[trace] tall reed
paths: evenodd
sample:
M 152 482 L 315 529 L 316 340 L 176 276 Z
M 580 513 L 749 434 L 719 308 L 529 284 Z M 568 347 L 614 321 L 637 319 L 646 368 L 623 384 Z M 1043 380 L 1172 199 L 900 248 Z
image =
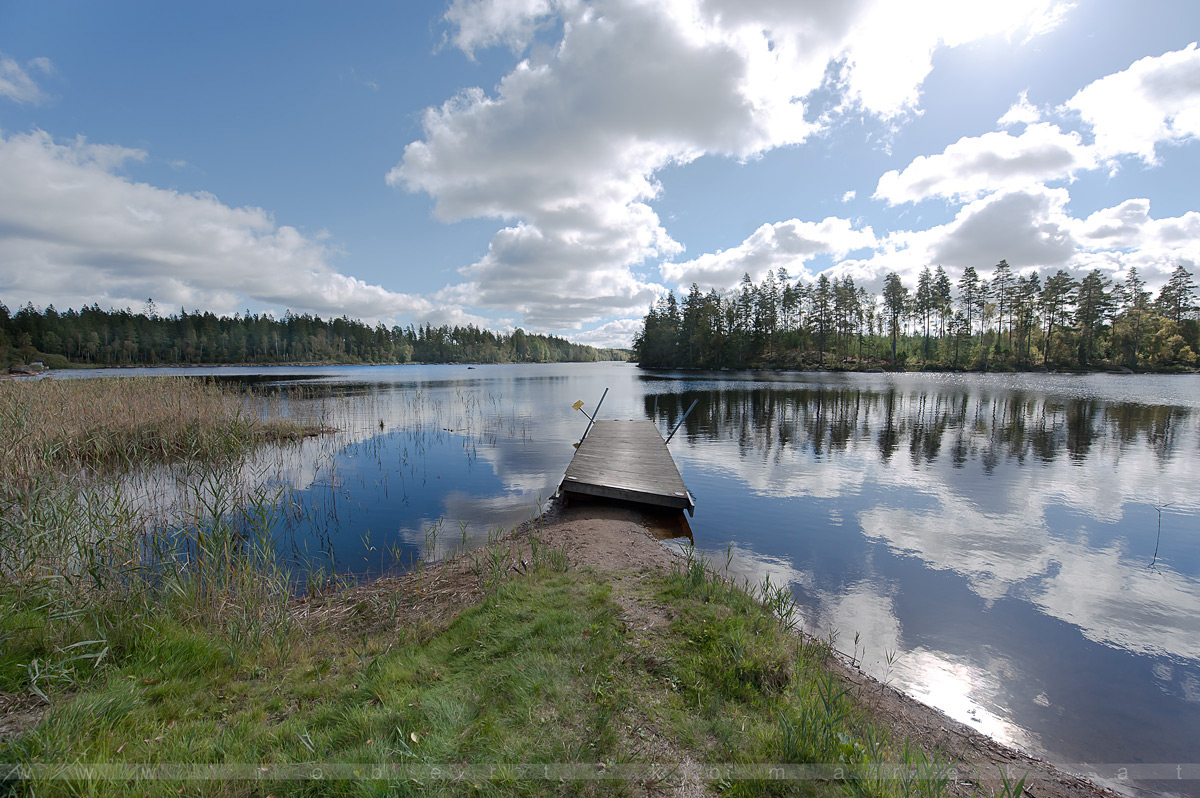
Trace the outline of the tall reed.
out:
M 204 625 L 229 637 L 231 655 L 274 634 L 287 622 L 288 574 L 277 564 L 271 532 L 279 513 L 279 495 L 267 492 L 243 471 L 244 457 L 260 441 L 301 437 L 314 429 L 283 417 L 283 406 L 251 400 L 241 391 L 190 378 L 133 377 L 125 378 L 0 383 L 0 543 L 0 690 L 25 687 L 42 696 L 53 684 L 81 680 L 153 632 L 157 618 Z M 174 483 L 170 510 L 153 507 L 148 469 L 167 469 Z

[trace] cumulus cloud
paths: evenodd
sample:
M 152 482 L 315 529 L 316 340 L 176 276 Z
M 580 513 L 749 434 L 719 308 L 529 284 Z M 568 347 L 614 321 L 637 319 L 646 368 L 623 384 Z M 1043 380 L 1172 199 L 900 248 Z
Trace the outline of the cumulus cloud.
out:
M 1159 143 L 1184 141 L 1200 133 L 1200 54 L 1193 43 L 1185 49 L 1137 61 L 1127 69 L 1098 79 L 1074 95 L 1057 113 L 1076 112 L 1093 134 L 1090 142 L 1080 133 L 1046 121 L 1024 91 L 997 123 L 1003 128 L 1025 127 L 1019 134 L 1003 130 L 960 139 L 935 155 L 919 156 L 902 169 L 882 174 L 873 197 L 894 206 L 935 197 L 962 204 L 951 222 L 921 230 L 898 230 L 885 235 L 873 256 L 837 265 L 865 279 L 895 270 L 912 282 L 923 265 L 940 263 L 959 270 L 969 265 L 985 270 L 1001 257 L 1017 268 L 1049 271 L 1063 267 L 1078 274 L 1096 267 L 1118 276 L 1135 265 L 1154 288 L 1178 263 L 1192 269 L 1200 260 L 1200 215 L 1193 211 L 1176 218 L 1152 219 L 1149 200 L 1136 197 L 1078 220 L 1066 210 L 1071 196 L 1066 188 L 1046 185 L 1074 179 L 1080 173 L 1113 166 L 1119 157 L 1135 156 L 1155 165 Z
M 39 105 L 48 98 L 30 73 L 52 74 L 54 70 L 52 63 L 48 58 L 42 57 L 31 59 L 23 67 L 13 58 L 0 54 L 0 95 L 21 104 Z
M 914 235 L 927 241 L 928 262 L 963 268 L 989 266 L 1004 257 L 1015 269 L 1032 266 L 1052 269 L 1067 265 L 1076 250 L 1076 242 L 1072 234 L 1072 220 L 1065 210 L 1070 198 L 1068 190 L 1038 187 L 995 194 L 965 205 L 952 222 Z
M 428 301 L 390 291 L 336 271 L 327 263 L 332 251 L 321 241 L 275 221 L 262 208 L 231 208 L 208 193 L 185 194 L 135 182 L 119 173 L 124 165 L 146 159 L 145 151 L 88 142 L 82 138 L 60 143 L 41 130 L 0 139 L 0 212 L 0 295 L 17 302 L 138 306 L 152 296 L 161 307 L 196 307 L 231 313 L 245 307 L 247 300 L 271 307 L 373 319 L 432 309 Z
M 860 283 L 878 289 L 881 276 L 895 270 L 912 287 L 924 265 L 942 264 L 954 276 L 970 265 L 986 277 L 1001 258 L 1022 272 L 1037 270 L 1044 275 L 1061 268 L 1078 276 L 1097 268 L 1118 280 L 1134 265 L 1150 287 L 1157 290 L 1177 264 L 1194 271 L 1200 260 L 1200 212 L 1189 212 L 1178 217 L 1152 218 L 1148 199 L 1131 199 L 1079 220 L 1066 210 L 1071 196 L 1066 188 L 1034 187 L 995 194 L 964 205 L 951 222 L 921 230 L 895 231 L 882 237 L 877 250 L 866 259 L 841 261 L 832 271 L 851 274 Z
M 894 205 L 939 196 L 949 199 L 972 199 L 992 192 L 1009 190 L 1069 178 L 1079 171 L 1095 168 L 1095 158 L 1075 131 L 1064 132 L 1054 125 L 1043 123 L 1031 123 L 1018 137 L 1006 132 L 992 132 L 976 137 L 965 137 L 946 147 L 942 153 L 931 156 L 919 156 L 902 170 L 891 170 L 880 177 L 874 197 Z
M 592 330 L 572 335 L 570 340 L 583 344 L 599 347 L 624 348 L 630 346 L 633 337 L 642 327 L 642 319 L 619 319 L 599 326 Z
M 683 263 L 665 263 L 660 267 L 663 279 L 683 289 L 695 282 L 703 289 L 716 288 L 720 290 L 736 284 L 747 273 L 756 281 L 762 279 L 768 270 L 777 270 L 784 266 L 792 276 L 810 276 L 804 265 L 815 256 L 828 254 L 841 259 L 852 251 L 875 246 L 877 241 L 871 227 L 857 228 L 847 219 L 828 217 L 820 222 L 806 222 L 795 219 L 774 224 L 764 224 L 737 247 L 705 255 Z
M 1194 274 L 1200 261 L 1200 212 L 1190 211 L 1181 216 L 1156 219 L 1151 216 L 1150 200 L 1136 197 L 1116 206 L 1098 211 L 1073 223 L 1073 233 L 1080 247 L 1075 260 L 1080 268 L 1099 268 L 1124 273 L 1131 266 L 1136 267 L 1143 278 L 1153 287 L 1164 282 L 1176 265 L 1182 265 Z
M 1136 61 L 1126 70 L 1106 76 L 1086 86 L 1065 103 L 1064 109 L 1077 112 L 1092 129 L 1098 154 L 1105 159 L 1132 154 L 1151 164 L 1157 163 L 1156 146 L 1161 143 L 1175 143 L 1200 136 L 1200 54 L 1194 41 L 1187 48 Z
M 1000 127 L 1026 126 L 1019 136 L 1002 130 L 960 139 L 935 155 L 918 157 L 902 170 L 892 170 L 881 176 L 874 197 L 894 205 L 938 196 L 953 200 L 969 200 L 988 194 L 1072 178 L 1079 172 L 1093 170 L 1121 156 L 1135 155 L 1148 163 L 1157 163 L 1156 145 L 1166 142 L 1179 142 L 1200 135 L 1200 54 L 1194 42 L 1185 49 L 1139 60 L 1125 70 L 1098 79 L 1077 93 L 1058 110 L 1075 112 L 1092 130 L 1094 143 L 1086 143 L 1080 133 L 1041 121 L 1043 113 L 1029 102 L 1025 91 L 998 121 Z
M 792 221 L 762 226 L 738 246 L 681 263 L 663 263 L 660 268 L 664 281 L 682 292 L 694 281 L 704 289 L 733 287 L 746 272 L 757 282 L 771 269 L 786 268 L 790 274 L 811 281 L 815 275 L 807 265 L 815 257 L 827 255 L 838 261 L 827 273 L 835 277 L 849 276 L 870 290 L 880 291 L 883 275 L 894 270 L 911 287 L 924 267 L 940 263 L 954 276 L 970 265 L 986 276 L 1001 258 L 1020 271 L 1038 270 L 1044 274 L 1063 268 L 1077 275 L 1098 268 L 1118 278 L 1133 265 L 1153 289 L 1160 285 L 1178 263 L 1193 271 L 1200 262 L 1200 211 L 1161 219 L 1152 218 L 1148 199 L 1132 199 L 1079 220 L 1068 212 L 1069 190 L 1036 185 L 989 195 L 963 205 L 951 221 L 923 229 L 894 231 L 880 236 L 869 227 L 857 227 L 848 220 L 831 217 L 819 223 Z M 862 249 L 868 252 L 852 259 L 847 256 Z
M 889 119 L 914 109 L 936 48 L 959 45 L 987 35 L 1032 35 L 1052 28 L 1067 6 L 1052 0 L 1016 0 L 1006 4 L 937 0 L 901 7 L 885 0 L 854 0 L 842 3 L 797 3 L 780 0 L 683 0 L 664 4 L 641 0 L 453 0 L 445 18 L 452 29 L 447 40 L 471 56 L 480 48 L 502 44 L 524 57 L 494 89 L 470 88 L 425 113 L 422 138 L 407 145 L 402 159 L 387 175 L 388 184 L 432 196 L 437 219 L 494 218 L 506 223 L 482 258 L 461 270 L 465 281 L 446 292 L 458 301 L 517 310 L 532 328 L 563 329 L 641 310 L 660 288 L 636 271 L 649 258 L 671 258 L 682 251 L 649 204 L 661 191 L 654 174 L 670 164 L 685 164 L 707 153 L 744 159 L 805 140 L 827 123 L 806 118 L 806 100 L 836 73 L 842 104 Z M 714 282 L 728 272 L 720 257 L 663 268 L 675 278 L 694 271 L 698 282 Z M 773 258 L 766 251 L 778 245 L 781 259 L 797 259 L 786 241 L 760 242 L 764 264 Z

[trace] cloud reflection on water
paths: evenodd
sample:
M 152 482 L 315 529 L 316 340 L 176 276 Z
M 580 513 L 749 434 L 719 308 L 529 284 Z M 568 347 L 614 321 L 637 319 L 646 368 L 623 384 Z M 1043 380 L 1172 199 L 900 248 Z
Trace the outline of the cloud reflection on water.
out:
M 821 636 L 838 629 L 840 650 L 852 655 L 855 631 L 865 647 L 863 668 L 1002 741 L 1071 756 L 1108 747 L 1113 756 L 1167 756 L 1200 729 L 1199 716 L 1182 712 L 1200 679 L 1200 497 L 1194 490 L 1200 447 L 1195 378 L 1147 378 L 1132 381 L 936 376 L 853 378 L 795 375 L 766 384 L 719 380 L 684 383 L 689 392 L 649 397 L 670 420 L 696 395 L 702 403 L 685 423 L 686 446 L 675 451 L 687 481 L 709 488 L 732 481 L 761 501 L 750 511 L 735 489 L 698 506 L 697 541 L 729 534 L 737 543 L 738 567 L 758 581 L 768 572 L 791 583 L 810 630 Z M 1115 678 L 1132 679 L 1109 707 L 1097 700 Z M 1177 663 L 1168 676 L 1150 674 L 1150 664 Z M 1085 648 L 1084 640 L 1117 652 L 1115 659 Z M 1163 507 L 1163 536 L 1158 541 L 1156 506 Z M 886 651 L 900 652 L 889 666 Z

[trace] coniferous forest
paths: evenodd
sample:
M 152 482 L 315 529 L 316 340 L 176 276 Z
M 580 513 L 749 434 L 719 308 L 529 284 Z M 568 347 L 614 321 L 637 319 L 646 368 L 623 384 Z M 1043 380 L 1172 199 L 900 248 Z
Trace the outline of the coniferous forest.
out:
M 746 274 L 738 291 L 702 293 L 696 284 L 681 301 L 671 292 L 650 308 L 634 341 L 634 357 L 642 366 L 698 368 L 749 367 L 861 369 L 876 368 L 968 369 L 972 370 L 1071 369 L 1189 370 L 1197 367 L 1200 339 L 1195 281 L 1183 266 L 1178 266 L 1155 296 L 1132 267 L 1124 281 L 1115 283 L 1097 269 L 1077 279 L 1062 269 L 1043 280 L 1036 272 L 1020 276 L 1002 259 L 988 280 L 971 267 L 954 283 L 942 267 L 922 269 L 916 287 L 905 285 L 897 273 L 887 274 L 880 297 L 869 293 L 849 276 L 838 279 L 821 274 L 812 285 L 791 278 L 783 268 L 756 284 Z
M 555 336 L 526 333 L 520 327 L 510 333 L 498 333 L 472 326 L 374 326 L 344 317 L 327 319 L 288 312 L 282 319 L 247 312 L 229 317 L 201 311 L 160 316 L 151 299 L 142 311 L 100 309 L 98 305 L 60 312 L 51 305 L 40 311 L 28 304 L 13 313 L 0 302 L 0 367 L 43 361 L 50 368 L 65 368 L 71 365 L 128 366 L 226 364 L 316 363 L 567 362 L 626 359 L 628 352 L 579 345 Z

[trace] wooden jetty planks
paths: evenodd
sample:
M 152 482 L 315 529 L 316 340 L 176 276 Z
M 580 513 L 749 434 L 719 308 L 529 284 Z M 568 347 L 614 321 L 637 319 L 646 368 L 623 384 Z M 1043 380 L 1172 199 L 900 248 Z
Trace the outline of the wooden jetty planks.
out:
M 583 494 L 693 511 L 694 503 L 662 438 L 653 422 L 646 420 L 625 421 L 598 421 L 594 423 L 570 463 L 560 486 L 560 492 Z

